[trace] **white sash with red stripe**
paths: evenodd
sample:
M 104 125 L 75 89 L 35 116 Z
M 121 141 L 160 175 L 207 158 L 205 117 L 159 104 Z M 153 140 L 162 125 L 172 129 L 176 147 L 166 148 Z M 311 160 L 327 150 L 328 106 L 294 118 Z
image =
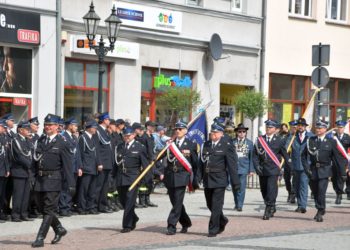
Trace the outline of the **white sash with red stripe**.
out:
M 193 179 L 193 173 L 191 164 L 188 161 L 179 149 L 174 142 L 172 142 L 169 147 L 170 150 L 176 158 L 181 164 L 185 169 L 186 171 L 190 173 L 190 177 L 189 190 L 192 191 L 193 189 L 192 185 Z
M 342 156 L 348 160 L 348 162 L 350 161 L 349 156 L 348 156 L 346 151 L 341 143 L 337 137 L 338 136 L 334 136 L 335 141 L 336 139 L 337 144 L 337 148 L 342 155 Z
M 278 167 L 280 170 L 281 168 L 281 163 L 277 157 L 270 148 L 262 136 L 259 136 L 258 138 L 258 142 L 259 141 L 261 145 L 264 149 L 267 154 Z

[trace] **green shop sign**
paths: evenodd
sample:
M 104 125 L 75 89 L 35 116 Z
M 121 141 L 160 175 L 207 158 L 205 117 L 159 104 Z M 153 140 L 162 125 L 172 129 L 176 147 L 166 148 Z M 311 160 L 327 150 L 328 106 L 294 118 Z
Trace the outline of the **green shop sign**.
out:
M 190 77 L 186 76 L 182 79 L 178 76 L 165 77 L 163 74 L 159 74 L 161 75 L 154 77 L 154 88 L 158 88 L 161 86 L 170 86 L 175 87 L 173 86 L 181 87 L 185 87 L 190 88 L 192 85 L 192 79 L 191 81 Z

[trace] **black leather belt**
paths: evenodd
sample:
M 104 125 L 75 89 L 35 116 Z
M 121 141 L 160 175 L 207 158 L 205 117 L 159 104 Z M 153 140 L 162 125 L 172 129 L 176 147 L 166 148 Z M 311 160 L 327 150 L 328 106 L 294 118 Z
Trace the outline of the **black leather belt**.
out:
M 175 166 L 169 168 L 175 173 L 180 172 L 185 172 L 186 171 L 183 167 L 179 167 L 175 165 Z
M 317 162 L 316 164 L 315 162 L 315 167 L 318 168 L 323 167 L 330 166 L 330 164 L 326 164 Z
M 216 173 L 225 172 L 226 170 L 225 169 L 213 168 L 206 167 L 205 170 L 206 173 Z
M 39 176 L 46 176 L 53 175 L 55 173 L 61 171 L 59 170 L 39 170 L 38 173 Z

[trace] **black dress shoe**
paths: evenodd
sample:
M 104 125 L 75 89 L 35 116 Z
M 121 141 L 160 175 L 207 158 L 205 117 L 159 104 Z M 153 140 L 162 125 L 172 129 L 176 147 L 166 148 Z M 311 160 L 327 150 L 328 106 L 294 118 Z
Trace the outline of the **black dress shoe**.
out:
M 95 215 L 99 214 L 98 211 L 94 210 L 90 210 L 89 212 L 88 210 L 88 214 L 91 214 Z
M 38 215 L 34 214 L 30 214 L 29 213 L 28 218 L 34 218 L 32 219 L 38 218 Z
M 242 212 L 242 208 L 240 207 L 239 206 L 236 210 L 239 212 Z
M 133 223 L 131 230 L 134 230 L 136 227 L 136 225 L 139 220 L 138 216 Z
M 119 232 L 123 233 L 127 233 L 131 232 L 131 229 L 129 228 L 124 228 Z
M 181 231 L 179 232 L 182 233 L 187 233 L 188 231 L 188 227 L 182 227 Z
M 225 221 L 225 223 L 221 226 L 220 227 L 218 234 L 220 234 L 225 231 L 225 228 L 228 222 L 228 221 L 229 220 Z
M 51 242 L 51 244 L 57 244 L 61 239 L 61 238 L 67 234 L 67 230 L 60 225 L 56 230 L 54 239 Z
M 347 200 L 350 200 L 350 193 L 347 193 Z
M 170 230 L 168 230 L 166 234 L 167 235 L 175 235 L 176 233 L 176 231 Z
M 341 203 L 342 198 L 342 194 L 337 194 L 336 197 L 335 204 L 340 205 Z
M 34 221 L 34 219 L 26 217 L 21 217 L 21 220 L 24 221 Z
M 107 209 L 103 209 L 98 211 L 101 213 L 113 213 L 113 211 Z
M 23 221 L 19 218 L 12 218 L 11 221 L 14 222 L 21 222 Z
M 301 207 L 297 207 L 297 209 L 295 209 L 295 212 L 299 212 L 300 214 L 301 210 Z
M 306 213 L 308 211 L 304 208 L 300 208 L 300 213 Z
M 218 234 L 210 233 L 206 236 L 211 237 L 216 237 L 217 235 Z

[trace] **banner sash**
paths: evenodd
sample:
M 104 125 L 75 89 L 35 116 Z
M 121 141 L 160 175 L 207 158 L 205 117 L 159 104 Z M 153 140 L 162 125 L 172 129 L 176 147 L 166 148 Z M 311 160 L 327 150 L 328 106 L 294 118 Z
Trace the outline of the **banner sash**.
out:
M 262 136 L 260 136 L 259 135 L 258 140 L 263 148 L 264 148 L 265 151 L 271 159 L 278 167 L 280 170 L 281 168 L 281 163 L 278 159 L 277 157 L 270 148 Z

